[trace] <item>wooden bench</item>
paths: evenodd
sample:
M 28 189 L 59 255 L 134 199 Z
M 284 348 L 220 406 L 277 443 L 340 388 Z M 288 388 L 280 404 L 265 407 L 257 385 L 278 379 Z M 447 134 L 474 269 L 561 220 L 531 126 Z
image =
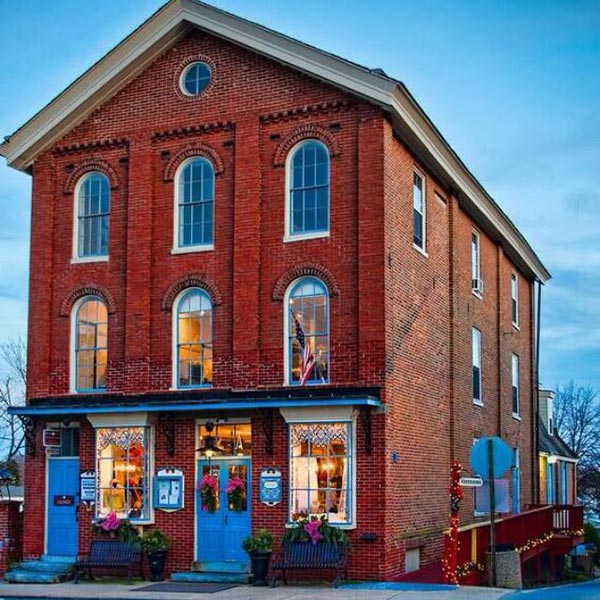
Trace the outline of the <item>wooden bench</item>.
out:
M 348 548 L 346 544 L 334 542 L 319 542 L 315 544 L 308 542 L 283 540 L 280 553 L 276 560 L 271 565 L 272 572 L 279 571 L 285 585 L 287 585 L 287 571 L 293 569 L 328 569 L 335 570 L 334 586 L 337 587 L 343 575 L 344 579 L 348 581 L 347 568 L 347 562 Z M 271 587 L 274 587 L 279 576 L 274 573 L 271 579 Z
M 144 579 L 142 571 L 141 552 L 140 546 L 128 542 L 124 542 L 116 540 L 92 540 L 90 543 L 90 549 L 88 554 L 80 557 L 75 564 L 75 583 L 78 583 L 82 575 L 86 573 L 93 580 L 92 569 L 105 569 L 109 570 L 126 569 L 128 582 L 130 583 L 135 572 Z

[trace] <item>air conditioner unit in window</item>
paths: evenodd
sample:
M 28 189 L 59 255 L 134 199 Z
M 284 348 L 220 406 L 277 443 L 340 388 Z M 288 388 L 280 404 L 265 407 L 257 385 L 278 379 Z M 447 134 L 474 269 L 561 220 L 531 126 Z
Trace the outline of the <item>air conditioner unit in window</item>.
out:
M 484 283 L 483 285 L 483 280 L 479 279 L 472 279 L 472 290 L 476 293 L 481 294 L 483 293 Z

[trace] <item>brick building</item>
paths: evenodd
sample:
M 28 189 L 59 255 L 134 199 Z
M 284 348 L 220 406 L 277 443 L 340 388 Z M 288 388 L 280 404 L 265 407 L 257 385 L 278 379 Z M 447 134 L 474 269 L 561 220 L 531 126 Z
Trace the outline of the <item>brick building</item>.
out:
M 113 512 L 143 527 L 157 526 L 175 540 L 167 562 L 169 571 L 188 571 L 194 561 L 245 561 L 239 542 L 250 530 L 266 526 L 278 536 L 298 516 L 319 515 L 348 530 L 354 549 L 350 562 L 351 577 L 384 579 L 439 559 L 448 516 L 448 472 L 453 458 L 465 463 L 474 438 L 499 434 L 514 448 L 513 511 L 536 500 L 534 325 L 534 284 L 550 276 L 525 239 L 459 159 L 404 86 L 378 69 L 364 68 L 194 0 L 171 0 L 0 146 L 9 165 L 33 177 L 28 366 L 28 406 L 20 411 L 27 423 L 25 555 L 73 554 L 88 547 L 92 521 Z M 204 511 L 197 487 L 205 474 L 215 474 L 221 491 L 216 512 Z M 281 472 L 281 495 L 272 505 L 261 502 L 261 476 L 267 468 Z M 223 491 L 232 477 L 241 477 L 247 494 L 241 511 L 233 511 Z M 316 363 L 305 384 L 300 386 L 302 352 L 295 323 L 299 323 Z M 473 521 L 473 499 L 467 490 L 462 521 Z M 83 496 L 78 500 L 82 472 L 89 474 Z

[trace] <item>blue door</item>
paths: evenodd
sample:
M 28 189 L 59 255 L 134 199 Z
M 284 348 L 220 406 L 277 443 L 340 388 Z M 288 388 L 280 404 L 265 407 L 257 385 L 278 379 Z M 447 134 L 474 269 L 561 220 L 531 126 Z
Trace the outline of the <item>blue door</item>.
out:
M 200 460 L 198 464 L 199 483 L 206 474 L 214 477 L 218 485 L 216 509 L 213 513 L 203 507 L 200 491 L 196 491 L 197 537 L 197 557 L 199 561 L 225 561 L 248 562 L 248 557 L 241 545 L 244 538 L 250 535 L 251 528 L 250 458 L 234 459 L 222 459 Z M 243 485 L 239 492 L 240 501 L 236 503 L 230 499 L 227 493 L 228 486 L 232 480 L 236 483 L 238 478 Z
M 77 508 L 79 489 L 79 458 L 49 458 L 47 463 L 48 473 L 47 506 L 47 541 L 46 554 L 54 555 L 76 556 L 78 552 L 78 541 Z

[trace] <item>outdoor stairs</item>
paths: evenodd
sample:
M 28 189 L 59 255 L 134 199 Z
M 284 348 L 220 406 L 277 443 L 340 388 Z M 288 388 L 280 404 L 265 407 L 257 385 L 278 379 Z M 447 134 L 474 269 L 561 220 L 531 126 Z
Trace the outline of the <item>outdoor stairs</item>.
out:
M 4 575 L 4 580 L 10 583 L 31 583 L 44 584 L 59 583 L 67 580 L 72 579 L 75 560 L 72 556 L 55 556 L 43 555 L 39 560 L 28 560 L 17 563 Z
M 184 582 L 209 583 L 227 583 L 246 584 L 251 582 L 252 577 L 249 564 L 245 562 L 219 561 L 197 561 L 192 564 L 192 570 L 188 572 L 183 572 L 171 573 L 170 579 L 173 581 Z

